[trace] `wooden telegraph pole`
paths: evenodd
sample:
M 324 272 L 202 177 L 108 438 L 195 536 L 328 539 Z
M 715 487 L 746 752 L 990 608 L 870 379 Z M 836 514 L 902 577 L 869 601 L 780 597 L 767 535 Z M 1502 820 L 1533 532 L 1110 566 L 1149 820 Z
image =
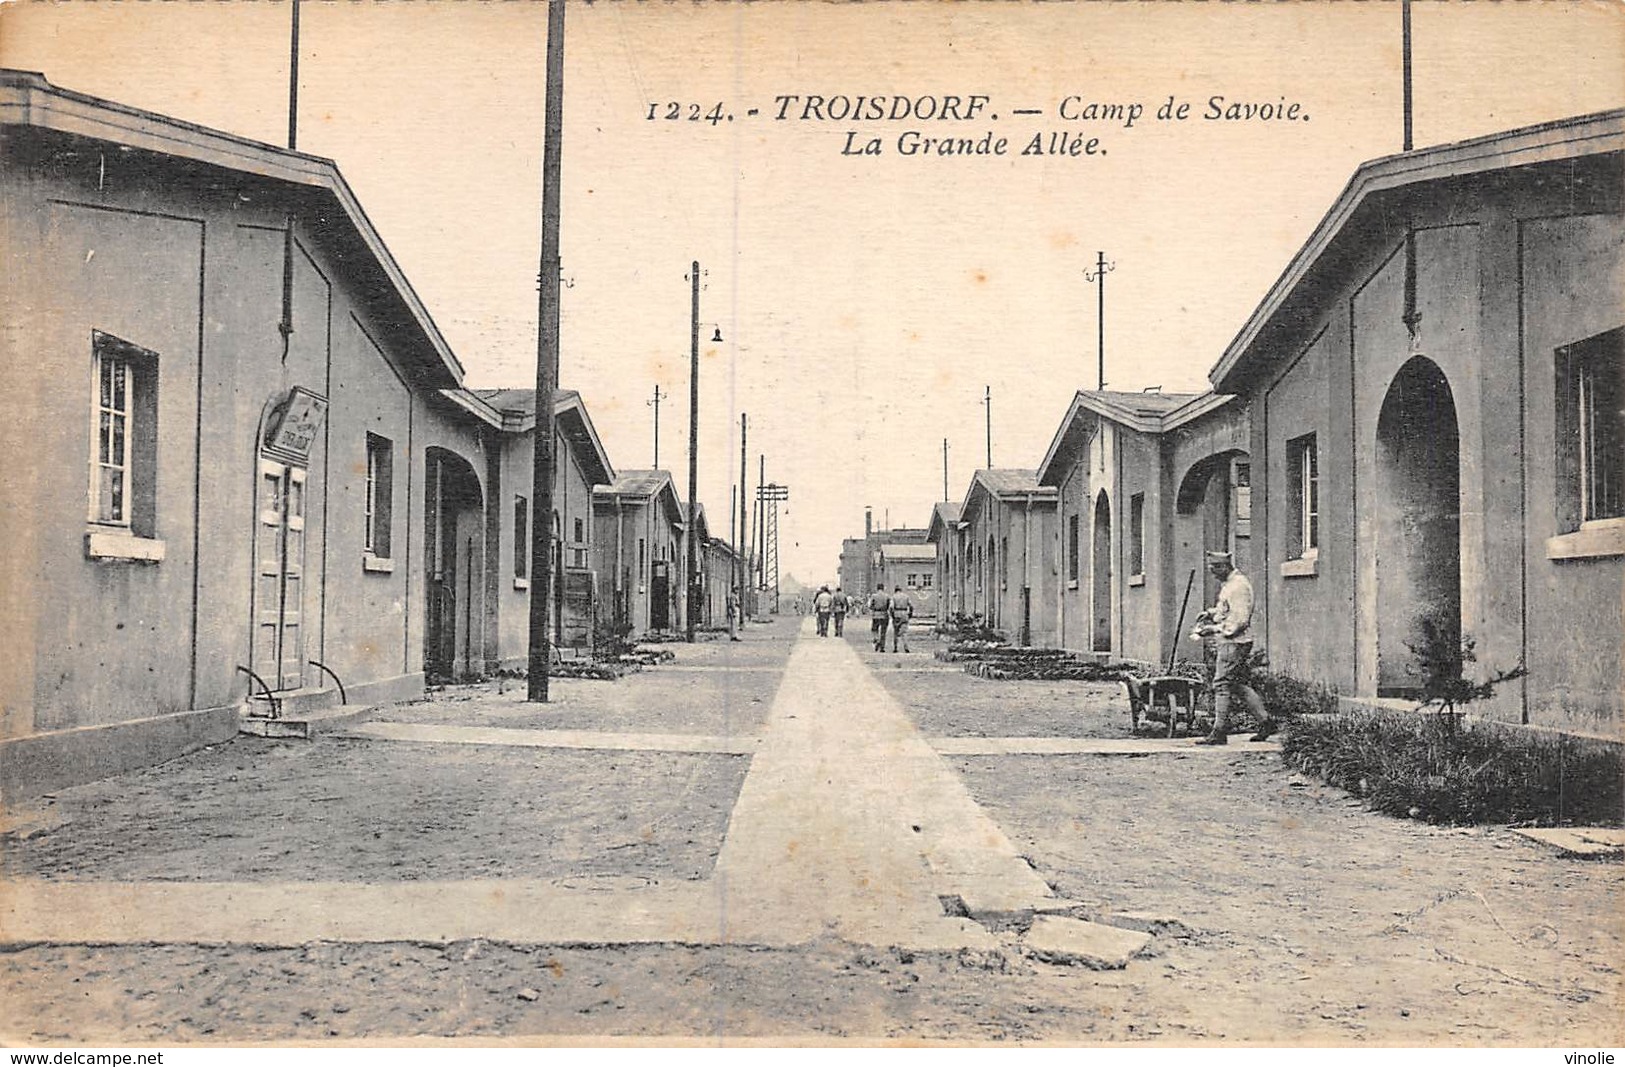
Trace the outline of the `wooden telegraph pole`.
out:
M 691 272 L 691 355 L 688 493 L 688 528 L 686 537 L 687 587 L 685 618 L 685 639 L 692 644 L 696 638 L 696 616 L 698 605 L 698 557 L 696 536 L 697 488 L 697 449 L 699 406 L 699 317 L 700 266 L 698 261 L 693 261 Z
M 529 602 L 528 678 L 527 701 L 548 702 L 551 646 L 548 639 L 549 587 L 554 578 L 551 517 L 553 512 L 555 449 L 554 397 L 558 381 L 560 344 L 559 311 L 561 268 L 559 253 L 564 23 L 566 0 L 548 0 L 541 251 L 539 277 L 539 322 L 535 396 L 536 418 L 534 433 L 530 560 L 532 576 Z

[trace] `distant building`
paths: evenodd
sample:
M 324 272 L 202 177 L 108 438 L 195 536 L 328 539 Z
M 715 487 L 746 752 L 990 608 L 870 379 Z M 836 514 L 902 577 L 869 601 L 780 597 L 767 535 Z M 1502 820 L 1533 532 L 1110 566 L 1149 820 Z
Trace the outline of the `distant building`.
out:
M 958 519 L 959 505 L 951 502 L 941 502 L 934 506 L 932 517 L 927 529 L 927 540 L 935 549 L 935 575 L 934 582 L 937 592 L 937 615 L 940 622 L 949 623 L 964 612 L 963 591 L 967 535 Z
M 536 420 L 534 389 L 476 390 L 471 398 L 455 398 L 469 411 L 499 430 L 499 448 L 487 454 L 487 480 L 494 488 L 493 507 L 506 510 L 485 528 L 492 557 L 489 598 L 495 607 L 498 649 L 494 663 L 509 669 L 528 662 L 529 608 L 534 562 L 531 558 L 534 435 Z M 565 390 L 555 393 L 556 462 L 552 524 L 555 580 L 549 589 L 537 591 L 549 601 L 550 641 L 562 647 L 588 648 L 593 643 L 602 559 L 595 551 L 592 488 L 614 481 L 615 473 L 578 392 Z
M 1054 487 L 1039 484 L 1034 470 L 997 469 L 976 471 L 958 511 L 958 522 L 964 535 L 963 568 L 947 595 L 963 606 L 963 615 L 980 618 L 985 625 L 1001 630 L 1021 645 L 1052 646 L 1059 637 L 1054 606 L 1058 594 L 1059 548 L 1055 525 L 1058 494 Z
M 1037 471 L 1037 481 L 1059 491 L 1058 524 L 1063 560 L 1059 597 L 1050 605 L 1059 646 L 1131 659 L 1163 662 L 1172 651 L 1185 658 L 1201 658 L 1200 645 L 1186 641 L 1179 624 L 1181 611 L 1187 621 L 1213 602 L 1218 588 L 1202 562 L 1205 550 L 1231 551 L 1239 568 L 1249 573 L 1252 555 L 1249 441 L 1245 408 L 1228 396 L 1087 391 L 1077 393 Z
M 605 588 L 610 608 L 607 618 L 617 628 L 629 626 L 632 634 L 683 629 L 682 602 L 685 587 L 684 506 L 678 498 L 669 472 L 658 470 L 621 471 L 611 484 L 594 488 L 594 512 L 598 526 L 597 543 L 608 579 Z
M 931 544 L 884 544 L 879 547 L 880 564 L 875 577 L 876 584 L 890 590 L 901 588 L 912 598 L 915 616 L 931 618 L 936 617 L 938 601 L 936 583 L 936 547 Z

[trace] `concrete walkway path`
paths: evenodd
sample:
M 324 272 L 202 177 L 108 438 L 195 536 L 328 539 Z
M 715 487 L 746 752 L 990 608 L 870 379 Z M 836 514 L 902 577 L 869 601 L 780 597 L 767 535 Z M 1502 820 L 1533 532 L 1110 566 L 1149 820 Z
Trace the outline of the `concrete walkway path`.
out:
M 793 654 L 759 748 L 736 805 L 715 874 L 727 930 L 747 941 L 767 929 L 822 929 L 853 941 L 928 947 L 972 946 L 991 942 L 986 929 L 944 909 L 956 900 L 976 915 L 1029 911 L 1062 905 L 970 795 L 957 773 L 940 757 L 844 640 L 815 638 L 808 623 Z

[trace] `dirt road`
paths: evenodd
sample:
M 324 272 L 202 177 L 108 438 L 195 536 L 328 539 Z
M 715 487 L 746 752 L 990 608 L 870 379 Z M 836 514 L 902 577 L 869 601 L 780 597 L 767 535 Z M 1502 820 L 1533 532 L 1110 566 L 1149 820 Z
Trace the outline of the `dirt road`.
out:
M 835 648 L 786 622 L 750 629 L 746 643 L 678 646 L 679 662 L 616 682 L 556 682 L 557 704 L 539 710 L 506 685 L 447 690 L 422 703 L 374 710 L 358 728 L 303 744 L 242 740 L 143 772 L 62 792 L 35 811 L 9 813 L 0 904 L 0 992 L 12 1040 L 151 1042 L 606 1036 L 736 1038 L 1310 1044 L 1621 1045 L 1624 868 L 1562 859 L 1500 829 L 1456 831 L 1393 820 L 1290 774 L 1269 750 L 1200 752 L 1174 741 L 1135 754 L 932 754 L 935 738 L 1081 738 L 1126 738 L 1127 710 L 1109 685 L 986 682 L 932 661 L 923 636 L 912 655 L 875 655 L 859 635 Z M 530 892 L 559 903 L 560 914 L 502 914 L 503 930 L 569 931 L 570 907 L 597 901 L 595 930 L 624 913 L 657 926 L 667 905 L 686 933 L 671 937 L 413 937 L 345 942 L 228 936 L 234 916 L 201 916 L 224 935 L 141 940 L 142 902 L 183 891 L 249 901 L 256 886 L 296 906 L 324 891 L 394 907 L 411 893 Z M 1008 860 L 1034 875 L 1031 890 L 1083 915 L 1155 930 L 1147 952 L 1116 971 L 1040 962 L 1022 936 L 1030 915 L 980 923 L 959 917 L 866 907 L 861 878 L 874 874 L 876 896 L 908 883 L 921 901 L 972 869 L 1022 881 Z M 726 918 L 704 914 L 722 882 L 750 883 L 782 900 L 782 937 L 731 938 Z M 76 936 L 29 937 L 29 894 L 134 901 L 84 916 Z M 951 808 L 950 826 L 987 826 L 956 866 L 927 844 L 929 814 Z M 795 817 L 816 831 L 774 832 L 772 789 L 818 798 Z M 839 861 L 859 897 L 806 888 Z M 946 936 L 935 948 L 909 944 L 923 927 Z

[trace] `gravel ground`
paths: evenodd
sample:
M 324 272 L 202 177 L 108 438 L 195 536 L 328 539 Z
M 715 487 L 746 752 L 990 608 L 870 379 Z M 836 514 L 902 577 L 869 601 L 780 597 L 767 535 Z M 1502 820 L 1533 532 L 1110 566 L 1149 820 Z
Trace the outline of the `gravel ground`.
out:
M 651 752 L 602 752 L 334 739 L 289 743 L 243 738 L 144 771 L 63 791 L 46 811 L 43 834 L 0 836 L 0 863 L 9 875 L 81 880 L 190 881 L 382 881 L 618 875 L 660 879 L 696 879 L 709 876 L 749 761 L 745 757 Z
M 504 679 L 480 684 L 451 686 L 432 694 L 428 700 L 379 707 L 366 715 L 367 720 L 459 726 L 487 726 L 520 729 L 556 729 L 658 734 L 753 735 L 760 733 L 788 660 L 792 628 L 783 621 L 774 624 L 749 626 L 744 641 L 710 640 L 692 644 L 672 643 L 655 646 L 676 653 L 676 663 L 640 669 L 615 682 L 562 678 L 550 680 L 550 703 L 544 706 L 526 702 L 524 679 Z
M 134 948 L 32 947 L 0 955 L 0 993 L 12 1020 L 32 1020 L 15 1036 L 36 1044 L 68 1041 L 178 1044 L 226 1040 L 254 1042 L 373 1040 L 408 1041 L 414 1037 L 501 1038 L 539 1044 L 573 1035 L 606 1037 L 773 1038 L 812 1044 L 835 1039 L 990 1041 L 1026 1040 L 1141 1041 L 1158 1038 L 1112 1006 L 1123 996 L 1119 977 L 1039 964 L 997 953 L 902 953 L 825 941 L 785 951 L 673 946 L 575 948 L 514 945 L 477 941 L 450 944 L 314 945 L 286 950 L 168 946 Z
M 1125 738 L 1131 736 L 1129 706 L 1122 684 L 1060 681 L 992 681 L 965 674 L 962 664 L 946 664 L 929 657 L 934 645 L 925 645 L 927 652 L 906 656 L 865 652 L 865 657 L 889 694 L 899 702 L 925 736 Z
M 1500 828 L 1445 829 L 1371 813 L 1342 791 L 1308 783 L 1267 756 L 1203 759 L 1058 756 L 956 759 L 970 790 L 1059 894 L 1113 911 L 1128 910 L 1175 916 L 1200 934 L 1166 964 L 1177 969 L 1177 986 L 1148 989 L 1146 1024 L 1178 1025 L 1180 1033 L 1275 1043 L 1352 1042 L 1617 1046 L 1625 1040 L 1620 962 L 1625 956 L 1625 866 L 1563 859 Z

